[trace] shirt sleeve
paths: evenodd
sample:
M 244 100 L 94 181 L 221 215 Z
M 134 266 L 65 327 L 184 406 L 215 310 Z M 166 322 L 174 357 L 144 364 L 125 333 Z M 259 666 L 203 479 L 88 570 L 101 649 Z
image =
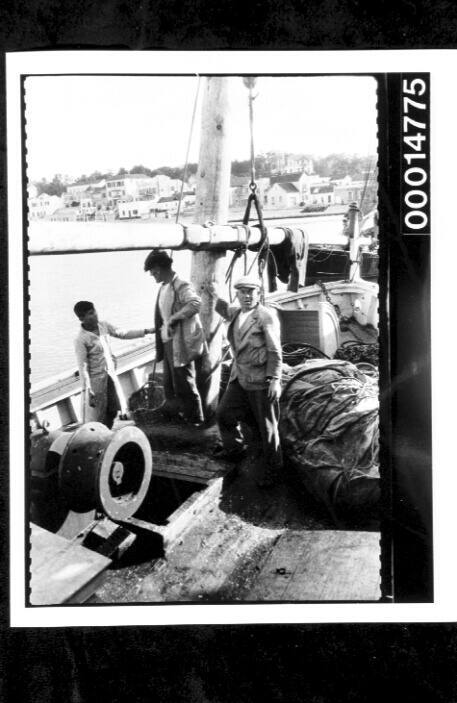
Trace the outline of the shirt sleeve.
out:
M 87 388 L 90 389 L 91 385 L 90 378 L 88 370 L 88 366 L 87 349 L 85 344 L 81 337 L 77 337 L 74 342 L 74 345 L 78 368 L 80 377 L 82 384 L 83 389 Z
M 145 336 L 145 332 L 144 328 L 138 329 L 126 330 L 115 326 L 108 322 L 106 322 L 106 328 L 107 332 L 110 336 L 122 339 L 131 339 L 140 338 Z
M 221 298 L 217 298 L 215 306 L 215 311 L 225 319 L 229 321 L 232 320 L 236 313 L 240 311 L 240 307 L 235 305 L 230 305 L 228 302 Z
M 197 294 L 191 283 L 185 282 L 179 286 L 178 290 L 180 307 L 179 311 L 174 315 L 176 319 L 190 318 L 196 314 L 199 313 L 201 305 L 201 299 Z
M 274 379 L 280 379 L 282 368 L 282 353 L 280 333 L 280 325 L 279 320 L 276 314 L 269 310 L 264 310 L 261 319 L 264 332 L 267 351 L 267 364 L 266 375 Z

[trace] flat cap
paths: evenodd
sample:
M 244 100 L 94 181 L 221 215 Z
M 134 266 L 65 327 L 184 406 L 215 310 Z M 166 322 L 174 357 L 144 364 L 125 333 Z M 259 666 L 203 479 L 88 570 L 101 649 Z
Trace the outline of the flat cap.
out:
M 248 288 L 259 288 L 260 290 L 262 284 L 258 277 L 254 275 L 245 275 L 238 279 L 234 285 L 236 289 L 243 287 Z

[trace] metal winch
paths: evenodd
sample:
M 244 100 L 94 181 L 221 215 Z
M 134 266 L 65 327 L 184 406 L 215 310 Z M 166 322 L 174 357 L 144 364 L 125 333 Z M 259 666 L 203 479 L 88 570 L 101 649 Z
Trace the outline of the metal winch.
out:
M 31 443 L 32 505 L 32 520 L 48 529 L 60 532 L 59 523 L 65 520 L 69 511 L 85 514 L 95 511 L 117 522 L 129 521 L 141 506 L 149 489 L 152 473 L 152 453 L 147 437 L 140 429 L 134 426 L 126 426 L 114 431 L 97 421 L 78 425 L 70 425 L 48 433 L 45 427 L 32 432 Z

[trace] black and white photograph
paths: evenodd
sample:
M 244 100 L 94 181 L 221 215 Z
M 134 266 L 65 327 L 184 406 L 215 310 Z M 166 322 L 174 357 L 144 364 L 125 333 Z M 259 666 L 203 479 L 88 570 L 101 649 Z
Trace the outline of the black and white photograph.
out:
M 380 599 L 380 488 L 378 463 L 378 266 L 376 81 L 369 77 L 287 77 L 41 76 L 25 78 L 29 258 L 31 386 L 31 605 L 46 605 L 87 601 L 100 603 L 376 600 Z M 333 105 L 346 105 L 335 121 Z
M 431 461 L 430 435 L 422 432 L 422 446 L 408 447 L 401 432 L 402 423 L 428 428 L 430 392 L 425 383 L 417 395 L 407 390 L 410 406 L 401 406 L 401 392 L 427 368 L 424 361 L 400 374 L 408 327 L 400 319 L 400 290 L 411 273 L 397 254 L 414 243 L 428 247 L 432 227 L 430 161 L 430 72 L 405 70 L 398 73 L 328 67 L 311 72 L 254 70 L 212 68 L 191 70 L 180 57 L 177 70 L 123 68 L 106 58 L 103 62 L 21 71 L 20 92 L 20 170 L 24 243 L 12 256 L 24 278 L 24 473 L 14 489 L 24 502 L 23 617 L 71 612 L 71 619 L 109 613 L 130 624 L 147 605 L 153 622 L 185 612 L 186 622 L 212 617 L 204 606 L 230 606 L 228 618 L 250 618 L 246 606 L 309 606 L 314 620 L 323 606 L 364 608 L 376 619 L 394 618 L 385 611 L 399 603 L 434 603 Z M 411 554 L 421 566 L 407 585 L 406 535 L 416 542 Z M 413 315 L 431 315 L 426 292 L 422 300 L 408 300 Z M 431 266 L 424 252 L 422 291 L 427 291 Z

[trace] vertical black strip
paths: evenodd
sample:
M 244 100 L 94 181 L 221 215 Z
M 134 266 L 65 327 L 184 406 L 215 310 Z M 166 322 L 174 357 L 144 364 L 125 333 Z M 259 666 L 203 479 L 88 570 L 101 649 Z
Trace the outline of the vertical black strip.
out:
M 24 456 L 25 460 L 23 469 L 25 490 L 24 501 L 24 513 L 25 517 L 24 536 L 25 543 L 24 548 L 26 583 L 26 606 L 29 602 L 30 588 L 30 524 L 29 520 L 30 510 L 30 439 L 30 349 L 29 302 L 29 273 L 28 250 L 28 211 L 26 125 L 25 76 L 21 76 L 21 149 L 22 171 L 22 212 L 23 232 L 22 236 L 23 266 L 23 313 L 24 325 L 23 330 L 24 340 L 23 361 L 24 383 Z
M 10 534 L 9 525 L 10 509 L 8 496 L 10 487 L 9 478 L 9 382 L 9 304 L 8 285 L 9 281 L 8 260 L 8 244 L 7 233 L 8 219 L 7 196 L 7 151 L 3 146 L 0 158 L 0 194 L 0 230 L 2 234 L 0 238 L 0 327 L 1 331 L 0 342 L 0 374 L 1 390 L 0 421 L 0 526 L 2 537 L 0 541 L 0 594 L 0 628 L 7 627 L 9 620 L 9 538 Z M 0 105 L 0 143 L 6 146 L 6 100 L 1 100 Z M 6 62 L 4 57 L 0 65 L 0 93 L 6 96 L 6 81 L 5 76 Z M 0 651 L 0 665 L 3 658 Z M 3 652 L 5 652 L 5 645 L 2 646 Z
M 389 74 L 384 80 L 386 104 L 385 108 L 386 134 L 380 134 L 380 141 L 383 145 L 385 162 L 380 174 L 380 237 L 383 242 L 383 253 L 387 268 L 383 274 L 388 290 L 384 313 L 389 325 L 389 339 L 384 341 L 382 374 L 384 379 L 381 403 L 381 419 L 385 426 L 383 433 L 383 458 L 392 471 L 391 499 L 392 503 L 392 521 L 389 529 L 393 542 L 392 552 L 393 596 L 395 602 L 433 602 L 431 424 L 430 311 L 430 238 L 422 235 L 404 235 L 402 224 L 402 119 L 403 109 L 402 78 L 400 74 Z M 390 370 L 390 389 L 385 385 L 386 375 Z
M 380 401 L 379 409 L 380 429 L 380 467 L 381 489 L 381 597 L 383 601 L 391 601 L 393 596 L 392 563 L 392 477 L 390 451 L 392 444 L 392 430 L 389 398 L 391 374 L 390 357 L 390 330 L 388 304 L 389 286 L 388 276 L 389 272 L 389 251 L 387 234 L 389 219 L 389 143 L 390 137 L 388 107 L 388 93 L 387 78 L 385 74 L 377 76 L 378 138 L 378 201 L 379 223 L 379 375 Z

